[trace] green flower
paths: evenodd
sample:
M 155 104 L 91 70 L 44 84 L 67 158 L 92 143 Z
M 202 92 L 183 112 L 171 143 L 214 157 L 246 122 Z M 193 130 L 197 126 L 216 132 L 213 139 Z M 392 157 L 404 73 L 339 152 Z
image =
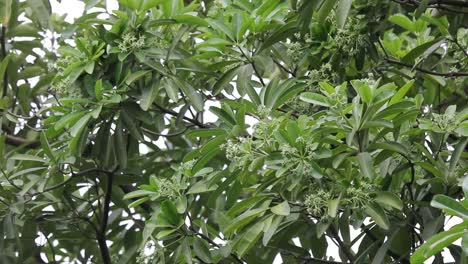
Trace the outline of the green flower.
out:
M 307 211 L 313 215 L 319 217 L 323 217 L 326 213 L 326 209 L 328 205 L 328 201 L 332 199 L 332 195 L 330 192 L 322 190 L 318 190 L 320 191 L 314 192 L 306 196 L 304 203 L 307 207 Z

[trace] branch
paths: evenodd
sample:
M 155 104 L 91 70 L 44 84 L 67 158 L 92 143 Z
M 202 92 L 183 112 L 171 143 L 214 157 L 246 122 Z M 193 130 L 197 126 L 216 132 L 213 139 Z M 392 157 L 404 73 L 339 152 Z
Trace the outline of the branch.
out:
M 331 224 L 329 229 L 332 236 L 338 243 L 340 248 L 350 263 L 353 263 L 354 261 L 354 255 L 350 249 L 345 245 L 339 236 L 338 232 L 334 224 Z
M 189 128 L 193 126 L 194 125 L 187 125 L 185 128 L 180 131 L 175 132 L 166 134 L 159 133 L 143 127 L 141 127 L 142 130 L 148 133 L 156 136 L 167 137 L 173 137 L 178 136 L 185 133 Z
M 430 1 L 428 4 L 428 5 L 433 6 L 433 5 L 437 6 L 442 5 L 446 5 L 460 7 L 468 7 L 468 3 L 467 1 L 447 0 L 442 0 L 444 1 L 438 0 L 434 0 L 436 1 Z M 412 2 L 418 3 L 418 1 L 414 1 L 414 0 Z
M 131 192 L 137 190 L 134 187 L 125 185 L 120 185 L 120 187 L 125 194 L 127 194 Z M 139 205 L 145 212 L 150 213 L 152 210 L 151 206 L 148 202 L 144 202 Z M 133 200 L 133 201 L 137 200 L 136 198 L 131 200 Z
M 215 247 L 220 248 L 220 246 L 210 238 L 204 234 L 202 233 L 200 233 L 193 228 L 192 218 L 191 218 L 189 214 L 187 214 L 191 224 L 188 227 L 191 232 L 196 235 L 203 239 Z M 240 257 L 233 253 L 230 253 L 231 256 L 239 263 L 244 263 L 244 262 Z
M 53 244 L 52 243 L 48 237 L 47 235 L 48 235 L 43 229 L 40 225 L 38 225 L 39 229 L 44 236 L 46 240 L 46 241 L 49 246 L 51 252 L 52 262 L 50 263 L 57 263 L 56 260 L 56 256 Z M 46 255 L 47 257 L 47 254 Z
M 401 256 L 390 249 L 387 250 L 387 255 L 391 256 L 392 258 L 400 260 L 401 261 L 397 263 L 409 264 L 409 261 L 405 258 L 402 256 Z M 361 229 L 363 230 L 365 234 L 369 236 L 369 238 L 375 242 L 376 241 L 380 240 L 369 230 L 367 226 L 361 225 Z M 378 244 L 382 245 L 382 241 Z
M 1 53 L 3 61 L 5 59 L 7 55 L 6 48 L 6 37 L 5 39 L 7 29 L 5 25 L 2 25 L 1 28 L 0 42 L 1 48 Z M 5 70 L 3 78 L 3 88 L 2 97 L 7 95 L 8 89 L 8 75 L 6 70 Z
M 72 171 L 71 172 L 72 176 L 66 180 L 62 182 L 45 189 L 42 191 L 29 194 L 32 197 L 51 191 L 59 188 L 64 186 L 68 183 L 73 179 L 80 176 L 83 176 L 89 173 L 95 172 L 99 172 L 107 174 L 113 173 L 117 170 L 109 171 L 103 170 L 99 168 L 91 168 L 76 173 Z M 66 173 L 62 171 L 63 175 L 64 174 Z
M 467 8 L 468 6 L 468 2 L 464 1 L 448 0 L 444 0 L 443 2 L 440 0 L 435 0 L 437 1 L 428 2 L 427 7 L 432 8 L 434 8 L 451 12 L 464 14 L 468 14 L 468 12 L 463 10 L 463 8 Z M 403 4 L 408 5 L 414 7 L 418 7 L 421 3 L 420 1 L 412 0 L 392 0 L 395 2 L 399 4 Z M 449 7 L 454 7 L 452 8 Z
M 265 87 L 265 83 L 263 79 L 259 73 L 259 72 L 252 58 L 251 58 L 245 54 L 245 53 L 240 46 L 237 46 L 239 50 L 249 63 L 251 64 L 254 71 L 260 81 L 263 87 L 264 85 Z
M 296 77 L 296 74 L 292 71 L 288 69 L 273 57 L 271 57 L 273 62 L 281 69 L 287 73 L 292 75 L 290 76 Z
M 439 76 L 447 77 L 452 78 L 460 77 L 464 76 L 468 76 L 468 72 L 437 72 L 431 71 L 423 68 L 417 67 L 412 66 L 414 65 L 409 64 L 399 61 L 388 58 L 385 58 L 385 61 L 389 62 L 389 63 L 405 67 L 417 70 L 418 71 L 428 74 Z
M 32 149 L 34 149 L 40 146 L 40 142 L 38 141 L 31 141 L 20 137 L 12 136 L 14 135 L 5 134 L 5 143 L 9 145 L 17 147 L 22 146 Z
M 103 261 L 104 264 L 112 264 L 108 248 L 106 242 L 106 232 L 109 214 L 111 197 L 112 187 L 113 181 L 114 171 L 106 173 L 107 177 L 106 187 L 103 207 L 100 225 L 97 234 L 97 238 Z
M 316 258 L 310 257 L 306 257 L 308 258 L 302 258 L 303 261 L 304 259 L 304 263 L 309 264 L 342 264 L 345 262 L 339 262 L 327 260 L 324 260 Z
M 180 114 L 174 111 L 163 107 L 155 103 L 152 104 L 157 107 L 159 111 L 176 117 L 180 116 L 178 115 Z M 187 121 L 201 128 L 209 128 L 209 126 L 200 122 L 197 120 L 184 116 L 182 118 Z

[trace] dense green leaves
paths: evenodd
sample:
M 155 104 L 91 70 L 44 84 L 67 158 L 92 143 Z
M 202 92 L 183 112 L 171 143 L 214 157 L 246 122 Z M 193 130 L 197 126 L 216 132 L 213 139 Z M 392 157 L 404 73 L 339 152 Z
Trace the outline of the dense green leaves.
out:
M 432 256 L 440 263 L 448 251 L 458 264 L 465 258 L 468 179 L 467 172 L 467 37 L 464 4 L 420 2 L 408 6 L 397 1 L 325 0 L 320 1 L 290 0 L 161 1 L 119 0 L 115 11 L 105 0 L 84 1 L 84 13 L 71 24 L 53 12 L 48 1 L 0 0 L 0 238 L 0 263 L 66 262 L 91 263 L 273 263 L 280 258 L 285 263 L 336 261 L 346 263 L 421 263 Z M 339 245 L 338 251 L 329 250 L 330 240 Z M 443 225 L 454 221 L 463 221 L 452 228 Z

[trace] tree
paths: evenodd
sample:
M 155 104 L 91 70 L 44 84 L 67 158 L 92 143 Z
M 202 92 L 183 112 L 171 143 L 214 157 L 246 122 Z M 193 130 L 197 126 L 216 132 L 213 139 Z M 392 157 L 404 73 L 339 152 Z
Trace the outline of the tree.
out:
M 466 263 L 468 244 L 468 151 L 468 112 L 467 103 L 468 72 L 467 1 L 306 0 L 232 0 L 168 1 L 119 0 L 119 9 L 109 12 L 104 1 L 85 0 L 85 14 L 71 23 L 52 13 L 48 0 L 1 0 L 0 125 L 0 263 L 272 263 L 278 256 L 286 263 L 421 263 L 433 255 L 435 264 L 449 261 L 449 255 L 458 263 Z M 449 219 L 458 221 L 452 228 L 445 225 Z M 338 253 L 328 250 L 333 243 L 338 247 Z

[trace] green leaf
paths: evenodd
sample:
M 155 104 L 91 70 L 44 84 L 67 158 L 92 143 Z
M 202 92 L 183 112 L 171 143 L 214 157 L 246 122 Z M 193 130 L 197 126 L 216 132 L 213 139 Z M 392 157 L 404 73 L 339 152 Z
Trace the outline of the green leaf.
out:
M 138 199 L 128 205 L 129 208 L 134 208 L 144 203 L 150 199 L 149 197 L 145 197 Z
M 452 174 L 454 172 L 462 154 L 464 151 L 468 141 L 468 138 L 463 138 L 465 139 L 461 139 L 455 147 L 454 151 L 452 153 L 450 160 L 450 164 L 449 169 Z
M 70 132 L 71 136 L 74 137 L 75 137 L 80 134 L 88 123 L 92 116 L 91 113 L 88 113 L 83 116 L 71 127 Z
M 371 264 L 378 264 L 385 263 L 385 261 L 384 261 L 387 254 L 387 252 L 392 243 L 393 239 L 396 235 L 398 231 L 398 228 L 397 231 L 392 233 L 390 236 L 388 236 L 385 242 L 379 249 L 375 255 L 373 259 Z
M 178 80 L 180 79 L 173 78 L 174 83 L 180 88 L 189 99 L 195 109 L 196 110 L 200 112 L 203 111 L 204 102 L 202 97 L 189 83 Z
M 332 106 L 328 101 L 328 100 L 325 96 L 315 93 L 309 92 L 305 92 L 300 95 L 300 99 L 305 102 L 310 103 L 316 105 L 327 107 L 331 107 Z
M 190 25 L 194 25 L 206 27 L 209 25 L 205 20 L 199 17 L 185 14 L 181 15 L 176 15 L 172 17 L 179 23 L 184 23 Z
M 265 199 L 265 197 L 264 195 L 260 196 L 261 195 L 257 196 L 250 197 L 244 200 L 240 201 L 236 203 L 227 211 L 226 215 L 230 217 L 234 217 L 235 216 L 241 212 L 246 210 L 247 209 L 252 207 L 259 202 Z
M 468 198 L 468 176 L 465 176 L 462 183 L 462 188 L 466 198 L 467 196 Z
M 340 0 L 336 12 L 336 18 L 337 24 L 339 28 L 343 28 L 346 22 L 346 20 L 347 18 L 352 5 L 352 0 Z
M 175 102 L 178 102 L 179 99 L 178 95 L 179 89 L 176 84 L 172 81 L 172 79 L 163 78 L 161 81 L 161 85 L 165 88 L 167 94 L 170 99 Z
M 136 190 L 124 195 L 123 199 L 131 199 L 140 197 L 145 196 L 154 195 L 155 193 L 156 192 L 145 190 Z
M 337 214 L 339 206 L 340 200 L 340 198 L 336 198 L 328 201 L 328 215 L 333 218 L 335 218 Z
M 163 230 L 157 233 L 156 236 L 157 239 L 162 239 L 177 231 L 177 229 L 165 229 L 167 230 Z
M 3 25 L 8 25 L 9 23 L 10 18 L 12 9 L 12 0 L 2 0 L 0 3 L 0 21 L 2 24 Z
M 225 72 L 217 81 L 214 85 L 213 88 L 213 94 L 216 95 L 223 91 L 230 82 L 231 82 L 238 72 L 240 68 L 240 65 L 237 66 Z
M 263 245 L 266 246 L 276 232 L 280 224 L 284 218 L 283 216 L 273 216 L 273 219 L 270 224 L 266 230 L 264 230 L 264 235 L 262 241 Z
M 132 136 L 134 138 L 137 140 L 143 140 L 140 130 L 136 125 L 133 118 L 131 116 L 125 109 L 121 109 L 120 114 L 122 118 L 123 123 L 128 130 Z
M 395 14 L 389 18 L 389 21 L 400 26 L 409 31 L 412 31 L 410 32 L 416 31 L 414 23 L 407 17 L 402 14 Z
M 215 190 L 217 186 L 212 186 L 210 187 L 208 183 L 204 182 L 196 182 L 187 192 L 187 194 L 195 194 L 207 192 Z
M 102 85 L 102 79 L 100 79 L 96 81 L 94 88 L 94 92 L 95 96 L 98 101 L 101 100 L 102 100 L 102 94 L 103 90 Z
M 54 128 L 55 130 L 59 130 L 67 126 L 75 123 L 88 112 L 84 111 L 80 111 L 82 112 L 73 112 L 66 115 L 65 115 L 61 118 L 55 123 Z
M 434 236 L 416 250 L 411 257 L 410 260 L 412 264 L 421 264 L 427 259 L 436 254 L 446 247 L 448 246 L 468 232 L 468 220 L 454 226 L 449 230 L 440 233 Z
M 40 134 L 40 139 L 41 145 L 45 154 L 55 163 L 57 162 L 53 153 L 51 149 L 51 147 L 48 141 L 44 131 L 43 130 Z M 1 152 L 0 150 L 0 154 L 1 156 Z
M 374 95 L 373 96 L 373 91 L 369 84 L 366 83 L 366 82 L 358 80 L 352 80 L 351 83 L 353 87 L 359 95 L 364 103 L 368 104 L 373 101 L 372 100 Z
M 285 39 L 290 36 L 291 36 L 298 31 L 298 27 L 296 29 L 297 21 L 293 20 L 283 25 L 266 38 L 256 53 L 259 54 L 266 49 L 275 44 Z
M 419 56 L 423 55 L 426 51 L 430 50 L 434 51 L 441 46 L 444 41 L 439 38 L 438 38 L 420 45 L 416 47 L 406 54 L 402 59 L 403 62 L 410 63 L 414 63 L 414 62 Z
M 206 20 L 211 27 L 221 33 L 225 34 L 228 38 L 231 41 L 235 41 L 234 34 L 232 28 L 231 28 L 225 24 L 220 20 L 208 18 Z
M 318 12 L 318 21 L 322 24 L 324 24 L 326 20 L 326 19 L 335 5 L 336 4 L 336 0 L 324 0 Z
M 368 204 L 365 210 L 365 211 L 379 227 L 384 228 L 382 229 L 388 230 L 390 226 L 390 223 L 384 211 L 378 204 L 374 203 L 369 203 L 371 204 Z
M 34 14 L 34 18 L 37 19 L 43 28 L 49 28 L 49 19 L 52 13 L 52 9 L 48 0 L 27 0 L 27 3 L 31 10 Z
M 414 15 L 416 19 L 419 19 L 422 14 L 423 14 L 427 7 L 429 2 L 429 0 L 421 0 L 419 4 L 417 9 L 416 10 L 415 15 Z
M 171 201 L 167 200 L 166 200 L 162 202 L 161 207 L 161 211 L 160 213 L 163 218 L 168 221 L 171 225 L 175 226 L 179 226 L 183 224 L 183 220 L 178 213 L 176 207 Z
M 283 202 L 271 208 L 271 210 L 274 214 L 282 216 L 288 216 L 290 213 L 290 207 L 288 202 L 286 201 Z
M 411 80 L 398 90 L 398 91 L 391 99 L 388 104 L 388 106 L 392 105 L 401 101 L 406 94 L 413 85 L 415 81 L 413 80 Z
M 403 203 L 399 197 L 395 194 L 391 192 L 380 191 L 382 192 L 378 192 L 376 197 L 373 199 L 377 202 L 383 205 L 390 206 L 396 209 L 401 210 L 403 209 Z
M 198 129 L 190 131 L 186 134 L 188 138 L 189 137 L 191 138 L 202 137 L 211 137 L 215 136 L 224 135 L 227 133 L 226 130 L 219 128 L 205 128 L 201 129 Z
M 8 55 L 1 61 L 0 66 L 0 82 L 2 88 L 3 86 L 4 76 L 8 65 L 10 56 Z M 3 89 L 0 89 L 2 92 L 0 95 L 0 99 L 1 98 L 6 95 L 3 94 Z
M 251 64 L 247 64 L 239 68 L 238 72 L 239 72 L 237 79 L 237 86 L 241 92 L 246 92 L 254 104 L 258 106 L 262 104 L 260 98 L 254 88 L 251 81 L 253 68 Z
M 368 152 L 362 152 L 357 155 L 358 162 L 359 164 L 360 170 L 364 177 L 371 179 L 373 179 L 375 176 L 374 166 L 372 158 Z
M 410 152 L 406 146 L 398 142 L 386 141 L 387 142 L 375 143 L 369 146 L 369 150 L 374 150 L 379 149 L 388 150 L 394 152 L 396 152 L 406 157 Z
M 160 85 L 159 81 L 155 82 L 151 85 L 145 85 L 142 90 L 142 93 L 140 101 L 140 106 L 142 110 L 146 111 L 150 108 L 159 92 Z
M 258 216 L 266 211 L 269 208 L 258 208 L 256 209 L 248 210 L 231 221 L 231 223 L 225 228 L 223 232 L 227 234 L 231 234 L 235 231 L 240 229 L 249 223 Z
M 48 161 L 47 160 L 42 158 L 41 157 L 27 154 L 15 154 L 8 159 L 13 160 L 30 161 L 40 162 L 44 163 Z
M 139 71 L 131 73 L 126 79 L 125 82 L 127 85 L 131 85 L 132 83 L 145 75 L 152 71 L 146 70 L 144 71 Z
M 459 202 L 452 198 L 445 195 L 439 194 L 436 194 L 431 202 L 431 206 L 438 208 L 447 212 L 452 215 L 456 215 L 466 220 L 468 219 L 468 209 Z
M 115 155 L 117 159 L 117 161 L 121 169 L 126 169 L 127 167 L 127 148 L 126 135 L 124 131 L 122 118 L 119 118 L 116 124 L 114 135 L 113 134 L 114 140 L 114 147 Z
M 234 243 L 233 247 L 238 254 L 238 255 L 242 257 L 243 256 L 255 245 L 257 241 L 260 237 L 263 230 L 264 222 L 258 222 L 251 227 L 244 233 L 239 236 L 238 240 Z
M 198 239 L 194 239 L 193 244 L 193 248 L 196 256 L 197 256 L 205 263 L 212 263 L 213 261 L 208 246 L 207 246 L 205 241 L 197 238 Z

